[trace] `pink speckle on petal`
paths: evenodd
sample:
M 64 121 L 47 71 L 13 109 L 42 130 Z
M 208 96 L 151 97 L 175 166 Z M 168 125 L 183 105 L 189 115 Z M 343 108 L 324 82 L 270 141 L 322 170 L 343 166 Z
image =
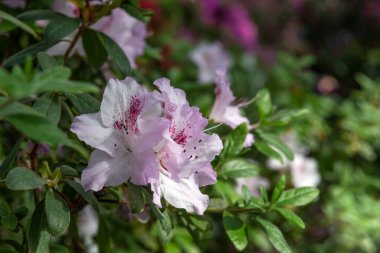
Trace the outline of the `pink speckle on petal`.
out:
M 137 125 L 137 121 L 138 117 L 142 110 L 144 106 L 144 101 L 136 95 L 132 97 L 130 104 L 130 108 L 128 114 L 127 122 L 128 128 L 132 130 L 134 133 L 138 134 L 139 132 L 138 126 Z

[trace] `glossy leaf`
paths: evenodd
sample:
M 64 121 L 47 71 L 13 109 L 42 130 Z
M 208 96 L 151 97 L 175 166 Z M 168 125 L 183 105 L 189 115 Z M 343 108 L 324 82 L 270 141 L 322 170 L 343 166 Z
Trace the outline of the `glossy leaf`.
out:
M 70 101 L 78 111 L 81 114 L 94 113 L 99 111 L 100 109 L 100 101 L 90 95 L 86 94 L 67 94 L 68 97 Z
M 107 52 L 103 44 L 99 39 L 97 32 L 91 29 L 85 29 L 82 36 L 82 41 L 85 52 L 88 59 L 93 66 L 97 68 L 99 67 L 106 61 L 107 57 Z
M 234 245 L 237 250 L 241 251 L 245 249 L 248 244 L 247 233 L 246 225 L 237 217 L 228 212 L 225 211 L 223 214 L 223 224 L 226 232 L 229 238 Z
M 303 229 L 305 228 L 305 225 L 301 218 L 293 212 L 287 209 L 281 208 L 275 208 L 275 210 L 283 216 L 283 217 L 297 226 Z
M 5 12 L 0 10 L 0 18 L 8 21 L 14 24 L 30 34 L 35 38 L 38 39 L 39 37 L 35 31 L 28 25 L 17 18 Z
M 44 35 L 44 39 L 47 41 L 57 41 L 73 33 L 78 27 L 80 23 L 80 19 L 71 18 L 64 16 L 58 16 L 53 19 L 50 22 L 45 29 Z
M 0 179 L 3 179 L 11 168 L 12 168 L 12 164 L 13 164 L 17 156 L 19 148 L 20 148 L 21 140 L 20 138 L 14 145 L 3 162 L 0 167 Z
M 79 194 L 93 207 L 97 210 L 99 210 L 99 206 L 98 202 L 96 198 L 91 192 L 87 192 L 83 189 L 82 185 L 74 181 L 70 180 L 67 181 L 67 182 L 69 186 L 73 189 Z
M 139 186 L 133 184 L 129 182 L 128 185 L 128 194 L 129 202 L 132 213 L 133 213 L 137 214 L 142 212 L 144 210 L 145 202 L 143 193 Z
M 286 181 L 286 177 L 283 175 L 282 175 L 276 185 L 271 196 L 271 202 L 274 203 L 279 199 L 281 195 L 285 188 Z
M 307 204 L 314 200 L 319 194 L 319 190 L 315 188 L 311 187 L 303 187 L 299 188 L 296 188 L 284 191 L 280 196 L 277 203 L 278 206 L 285 206 L 289 205 L 296 206 L 302 206 Z
M 267 234 L 270 241 L 276 250 L 277 250 L 281 253 L 290 253 L 292 252 L 289 247 L 282 233 L 278 227 L 269 221 L 256 216 L 256 220 L 261 226 Z
M 232 131 L 227 137 L 224 143 L 224 145 L 223 149 L 221 153 L 221 157 L 225 159 L 232 157 L 233 157 L 239 154 L 243 148 L 246 137 L 248 133 L 248 127 L 247 125 L 243 123 L 233 130 Z
M 235 160 L 230 160 L 224 163 L 221 167 L 219 173 L 219 177 L 230 178 L 252 177 L 257 175 L 259 171 L 257 165 L 245 159 L 233 159 Z
M 111 62 L 117 71 L 117 75 L 119 79 L 123 79 L 130 74 L 130 71 L 131 67 L 128 59 L 124 52 L 113 39 L 112 39 L 105 34 L 97 31 L 97 35 L 99 40 L 100 41 L 107 52 L 110 58 Z

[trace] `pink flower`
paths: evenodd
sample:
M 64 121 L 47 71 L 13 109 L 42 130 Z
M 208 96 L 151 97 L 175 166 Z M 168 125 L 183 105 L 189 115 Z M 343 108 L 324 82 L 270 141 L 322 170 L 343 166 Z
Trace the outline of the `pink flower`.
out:
M 313 158 L 309 158 L 299 154 L 295 154 L 293 161 L 292 161 L 290 166 L 293 185 L 296 187 L 302 187 L 309 186 L 313 187 L 317 186 L 320 182 L 321 179 L 318 170 L 318 166 L 317 161 Z
M 147 36 L 147 31 L 146 24 L 132 17 L 120 8 L 117 8 L 112 10 L 111 14 L 100 19 L 94 24 L 90 28 L 104 33 L 114 40 L 124 52 L 128 58 L 133 68 L 136 68 L 135 58 L 144 53 L 145 43 L 145 39 Z M 52 7 L 53 10 L 61 13 L 70 17 L 80 17 L 80 9 L 75 5 L 67 1 L 61 0 L 55 0 Z M 65 53 L 70 44 L 68 41 L 64 41 L 57 44 L 48 50 L 48 53 L 52 55 L 61 55 Z M 80 55 L 85 55 L 82 43 L 79 41 L 74 51 Z M 70 41 L 73 39 L 74 35 L 70 35 L 65 39 Z
M 292 178 L 292 182 L 295 187 L 300 187 L 309 186 L 313 187 L 317 186 L 320 182 L 321 178 L 318 170 L 318 166 L 317 161 L 313 158 L 307 157 L 306 154 L 308 151 L 307 147 L 300 144 L 295 133 L 293 132 L 289 132 L 282 136 L 283 142 L 294 152 L 294 156 L 293 160 L 288 160 L 284 154 L 279 150 L 274 147 L 271 147 L 274 149 L 282 156 L 283 163 L 271 157 L 267 162 L 268 168 L 275 170 L 284 170 L 289 169 Z
M 76 117 L 70 130 L 77 134 L 79 138 L 95 149 L 91 155 L 88 166 L 82 173 L 82 183 L 86 190 L 100 191 L 104 186 L 116 186 L 128 180 L 139 185 L 145 185 L 150 184 L 154 193 L 154 203 L 161 207 L 161 197 L 165 198 L 174 207 L 183 208 L 190 212 L 202 214 L 208 206 L 208 196 L 201 193 L 199 187 L 216 183 L 216 174 L 211 165 L 212 160 L 219 154 L 223 147 L 219 136 L 215 134 L 209 135 L 202 132 L 207 124 L 207 119 L 203 118 L 198 108 L 189 106 L 185 93 L 181 90 L 171 87 L 169 80 L 162 78 L 154 82 L 161 92 L 148 93 L 130 77 L 122 81 L 110 80 L 105 90 L 100 112 Z
M 168 122 L 160 117 L 161 109 L 159 101 L 155 99 L 152 93 L 148 93 L 130 77 L 122 81 L 110 80 L 105 90 L 99 113 L 86 114 L 76 117 L 71 127 L 71 131 L 77 134 L 78 138 L 95 148 L 90 158 L 88 166 L 83 172 L 81 181 L 85 189 L 88 190 L 100 191 L 104 186 L 116 186 L 128 180 L 139 185 L 145 185 L 157 179 L 159 167 L 157 163 L 153 147 L 161 141 L 164 130 L 168 128 Z
M 201 13 L 201 17 L 203 21 L 206 25 L 222 28 L 226 33 L 232 35 L 231 37 L 239 42 L 243 46 L 247 49 L 251 50 L 257 47 L 258 41 L 258 29 L 255 23 L 251 19 L 247 10 L 244 6 L 238 3 L 224 4 L 223 5 L 223 1 L 215 0 L 200 0 Z
M 233 4 L 228 7 L 228 12 L 225 23 L 225 27 L 233 33 L 233 34 L 240 42 L 246 49 L 252 49 L 257 48 L 258 40 L 258 29 L 255 23 L 253 23 L 246 8 L 241 5 L 237 4 Z
M 228 69 L 231 65 L 231 60 L 229 55 L 224 50 L 221 44 L 218 42 L 211 43 L 201 42 L 190 54 L 190 59 L 197 65 L 198 69 L 198 81 L 201 83 L 210 83 L 214 80 L 215 72 L 219 69 Z
M 263 186 L 265 188 L 269 188 L 270 184 L 268 180 L 265 178 L 258 176 L 255 177 L 247 178 L 240 178 L 236 179 L 236 189 L 241 195 L 242 193 L 242 189 L 243 185 L 246 185 L 248 189 L 253 196 L 259 196 L 260 194 L 260 190 L 259 192 L 260 186 Z
M 222 143 L 220 139 L 216 134 L 209 135 L 202 132 L 207 124 L 207 119 L 203 118 L 198 108 L 189 106 L 186 100 L 185 94 L 182 90 L 171 88 L 169 80 L 163 78 L 155 81 L 155 85 L 160 89 L 162 96 L 162 102 L 164 113 L 164 117 L 171 121 L 170 126 L 164 134 L 164 138 L 162 142 L 156 150 L 157 156 L 161 167 L 159 180 L 151 185 L 154 192 L 154 203 L 161 207 L 161 197 L 163 197 L 172 205 L 178 208 L 183 208 L 190 212 L 194 212 L 198 214 L 203 214 L 208 205 L 208 196 L 201 193 L 199 187 L 212 184 L 216 182 L 216 174 L 211 165 L 211 161 L 219 154 L 222 149 Z
M 210 118 L 214 119 L 217 122 L 225 124 L 229 126 L 234 129 L 241 124 L 245 123 L 249 125 L 249 120 L 245 117 L 241 115 L 241 111 L 240 108 L 244 105 L 242 104 L 233 105 L 235 98 L 230 87 L 230 83 L 224 69 L 219 69 L 216 73 L 215 79 L 216 87 L 215 91 L 216 95 L 215 101 L 210 114 Z M 245 143 L 245 147 L 248 147 L 252 145 L 254 141 L 254 138 L 252 134 L 248 134 Z

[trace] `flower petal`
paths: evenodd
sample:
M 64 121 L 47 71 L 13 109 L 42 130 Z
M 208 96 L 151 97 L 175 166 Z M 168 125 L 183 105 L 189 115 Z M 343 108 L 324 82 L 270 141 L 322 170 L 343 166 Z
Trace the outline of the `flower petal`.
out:
M 101 116 L 103 124 L 107 127 L 113 127 L 116 118 L 127 111 L 130 107 L 130 104 L 133 96 L 135 96 L 138 94 L 145 94 L 144 89 L 132 78 L 128 77 L 121 81 L 113 79 L 110 79 L 108 84 L 105 89 L 103 96 L 103 99 L 101 103 Z
M 153 152 L 131 153 L 127 154 L 124 152 L 118 152 L 115 157 L 111 157 L 106 153 L 100 150 L 94 150 L 90 157 L 88 167 L 83 171 L 81 179 L 83 187 L 87 190 L 99 191 L 105 186 L 116 186 L 121 184 L 130 179 L 134 184 L 142 185 L 146 185 L 151 182 L 158 179 L 158 167 Z
M 160 173 L 160 188 L 165 199 L 173 206 L 177 208 L 184 208 L 188 212 L 193 212 L 197 214 L 202 215 L 207 208 L 208 204 L 209 197 L 201 193 L 193 177 L 186 178 L 182 178 L 177 181 L 173 180 L 164 173 Z
M 93 113 L 91 114 L 86 114 L 75 117 L 70 129 L 73 133 L 77 134 L 78 138 L 94 148 L 96 148 L 106 152 L 110 155 L 113 156 L 117 147 L 122 145 L 121 141 L 116 135 L 112 128 L 107 128 L 102 124 L 101 119 L 100 113 Z

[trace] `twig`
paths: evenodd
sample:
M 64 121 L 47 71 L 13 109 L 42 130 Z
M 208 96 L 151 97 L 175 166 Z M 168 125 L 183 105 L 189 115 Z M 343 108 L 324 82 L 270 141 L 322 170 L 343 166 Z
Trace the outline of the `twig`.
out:
M 37 154 L 38 144 L 34 144 L 34 146 L 29 156 L 31 161 L 31 169 L 37 173 L 38 173 L 38 165 Z M 33 192 L 34 196 L 34 200 L 35 206 L 37 206 L 39 201 L 39 196 L 38 189 L 34 189 Z
M 83 32 L 85 27 L 83 23 L 82 23 L 79 28 L 79 29 L 68 48 L 64 55 L 64 63 L 66 63 L 68 59 L 68 58 L 72 51 L 74 47 L 80 38 Z

